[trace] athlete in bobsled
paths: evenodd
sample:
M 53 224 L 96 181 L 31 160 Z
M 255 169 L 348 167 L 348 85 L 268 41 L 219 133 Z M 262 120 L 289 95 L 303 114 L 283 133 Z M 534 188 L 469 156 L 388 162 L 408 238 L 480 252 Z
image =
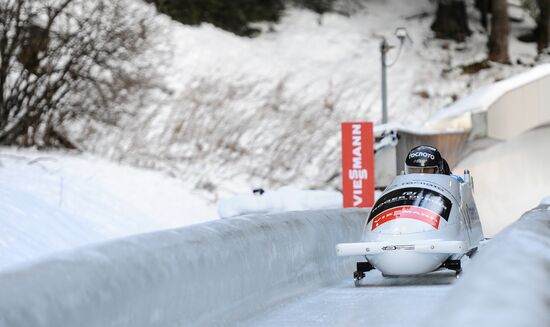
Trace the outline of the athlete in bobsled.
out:
M 357 286 L 367 271 L 374 269 L 380 270 L 384 276 L 416 275 L 428 273 L 443 268 L 454 270 L 458 277 L 461 270 L 461 258 L 465 255 L 472 256 L 483 237 L 483 233 L 473 196 L 473 181 L 468 171 L 464 171 L 464 178 L 452 174 L 447 163 L 435 147 L 423 145 L 412 149 L 406 157 L 404 174 L 397 176 L 387 188 L 373 206 L 365 223 L 360 243 L 342 243 L 335 246 L 338 256 L 364 256 L 365 261 L 358 263 L 354 276 Z

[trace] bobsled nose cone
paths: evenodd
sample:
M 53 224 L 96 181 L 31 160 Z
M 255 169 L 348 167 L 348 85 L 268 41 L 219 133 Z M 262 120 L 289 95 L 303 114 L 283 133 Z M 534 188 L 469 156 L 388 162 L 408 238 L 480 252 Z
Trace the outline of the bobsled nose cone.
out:
M 436 270 L 446 260 L 449 255 L 447 254 L 434 254 L 416 253 L 412 251 L 394 251 L 396 252 L 389 253 L 371 258 L 370 262 L 379 270 L 386 275 L 414 275 L 427 273 Z

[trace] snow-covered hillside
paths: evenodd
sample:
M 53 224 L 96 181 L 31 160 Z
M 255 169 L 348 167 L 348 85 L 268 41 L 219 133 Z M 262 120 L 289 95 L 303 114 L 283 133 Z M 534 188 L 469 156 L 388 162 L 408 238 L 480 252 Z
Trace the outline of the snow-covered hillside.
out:
M 173 228 L 211 220 L 217 218 L 216 207 L 192 191 L 183 182 L 156 172 L 119 165 L 92 157 L 66 154 L 6 150 L 0 151 L 0 269 L 20 263 L 27 262 L 55 252 L 113 238 L 162 229 Z
M 155 48 L 145 58 L 153 63 L 159 76 L 154 80 L 160 87 L 155 96 L 142 98 L 128 105 L 128 110 L 136 114 L 123 122 L 122 128 L 106 130 L 90 124 L 73 135 L 83 147 L 101 155 L 139 165 L 170 171 L 215 198 L 254 187 L 276 187 L 289 184 L 310 188 L 339 187 L 339 122 L 357 120 L 380 121 L 380 64 L 379 45 L 382 35 L 394 46 L 399 42 L 393 34 L 396 27 L 405 26 L 413 41 L 406 44 L 398 60 L 388 71 L 390 121 L 421 129 L 424 121 L 434 113 L 482 85 L 501 79 L 526 69 L 535 62 L 536 49 L 533 44 L 521 44 L 512 37 L 510 53 L 514 65 L 492 64 L 490 68 L 471 75 L 462 72 L 462 65 L 480 61 L 485 58 L 487 36 L 476 18 L 478 13 L 470 7 L 472 36 L 464 43 L 436 40 L 430 28 L 436 6 L 431 1 L 365 0 L 365 7 L 352 17 L 328 13 L 321 17 L 309 11 L 290 9 L 279 24 L 258 24 L 265 30 L 259 37 L 251 39 L 236 36 L 207 24 L 197 27 L 181 25 L 165 16 L 158 16 L 156 20 L 159 36 Z M 512 23 L 512 35 L 518 35 L 534 24 L 527 15 L 524 23 Z M 395 48 L 389 54 L 389 62 L 398 54 Z

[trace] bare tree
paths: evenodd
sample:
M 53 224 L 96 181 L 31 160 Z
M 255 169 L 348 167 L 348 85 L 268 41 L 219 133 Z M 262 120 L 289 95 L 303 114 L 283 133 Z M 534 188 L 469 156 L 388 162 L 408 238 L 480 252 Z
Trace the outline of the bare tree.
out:
M 437 38 L 448 39 L 452 39 L 456 41 L 462 42 L 472 33 L 469 29 L 466 11 L 466 3 L 462 0 L 437 0 L 437 10 L 435 19 L 430 28 L 435 32 Z
M 130 94 L 137 88 L 140 79 L 134 58 L 144 46 L 147 38 L 147 16 L 143 10 L 125 0 L 0 0 L 0 144 L 10 144 L 44 146 L 74 146 L 63 131 L 63 123 L 75 118 L 85 117 L 112 123 L 116 121 L 117 113 L 106 109 Z
M 491 0 L 491 10 L 492 14 L 491 19 L 491 29 L 488 44 L 489 54 L 488 59 L 492 61 L 506 64 L 509 63 L 508 46 L 509 42 L 508 37 L 510 28 L 507 8 L 507 0 Z

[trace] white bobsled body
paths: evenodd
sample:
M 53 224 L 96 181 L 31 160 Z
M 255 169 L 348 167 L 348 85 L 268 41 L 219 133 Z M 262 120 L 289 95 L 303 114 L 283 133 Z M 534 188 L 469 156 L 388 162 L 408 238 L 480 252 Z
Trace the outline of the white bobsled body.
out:
M 376 202 L 365 222 L 361 241 L 357 243 L 344 243 L 336 245 L 337 254 L 343 256 L 354 255 L 365 256 L 368 262 L 385 275 L 411 275 L 427 273 L 438 269 L 447 260 L 458 260 L 465 254 L 475 249 L 483 238 L 482 229 L 472 193 L 472 181 L 469 175 L 465 176 L 465 182 L 459 182 L 452 176 L 437 174 L 410 174 L 397 176 Z

